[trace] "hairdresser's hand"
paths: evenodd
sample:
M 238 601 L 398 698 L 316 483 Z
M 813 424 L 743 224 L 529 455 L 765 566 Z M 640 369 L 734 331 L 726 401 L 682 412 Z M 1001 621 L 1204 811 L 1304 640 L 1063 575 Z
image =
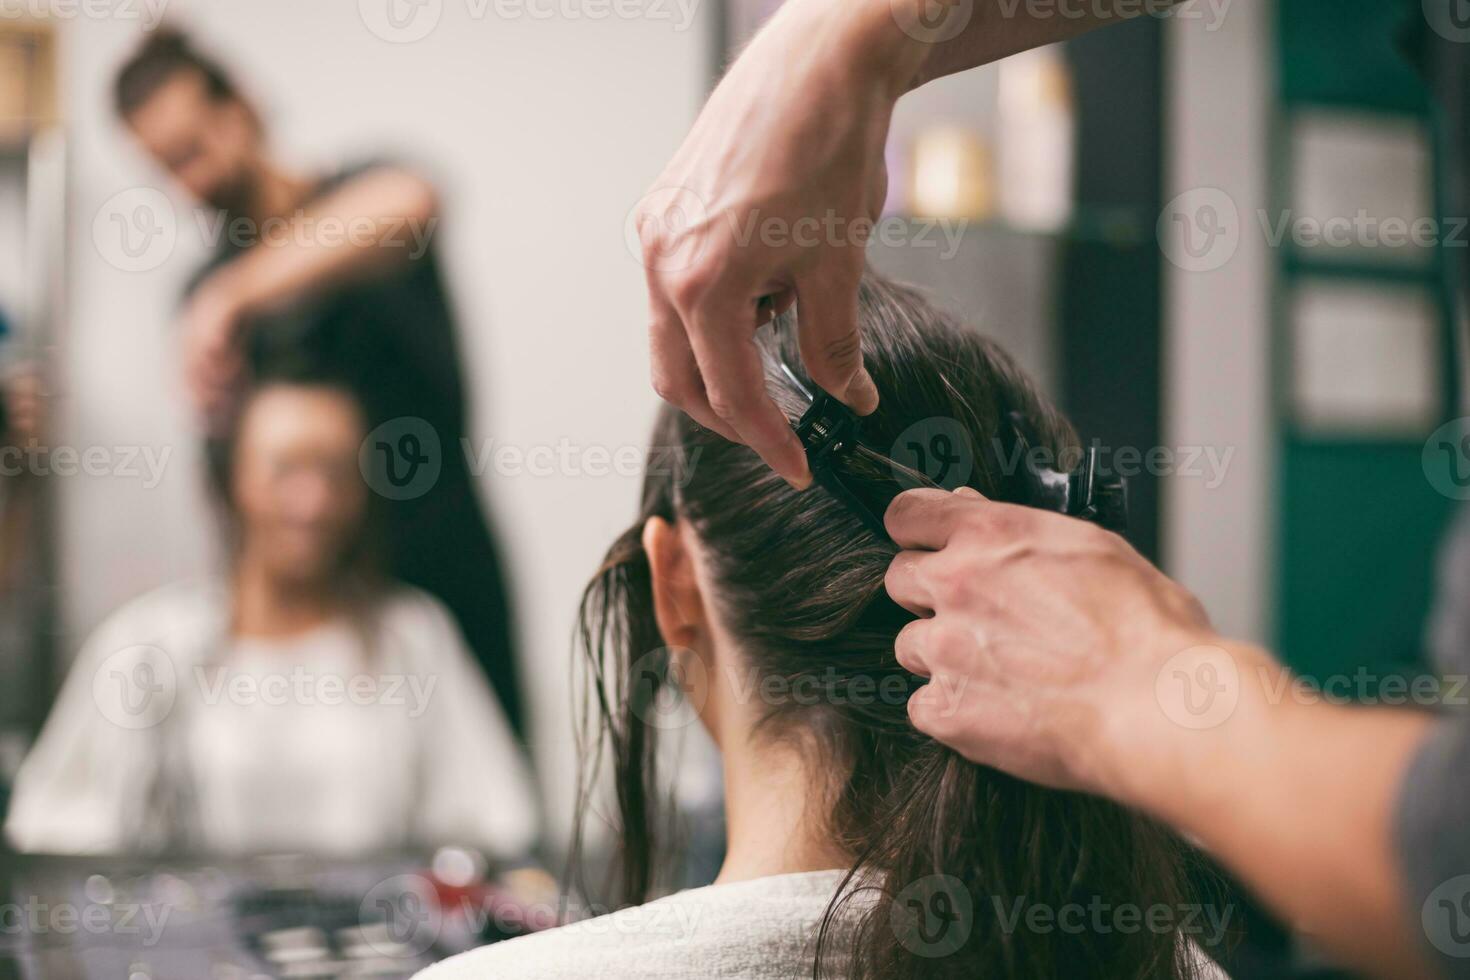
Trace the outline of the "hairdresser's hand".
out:
M 767 394 L 753 333 L 772 311 L 756 309 L 761 297 L 774 296 L 776 311 L 798 304 L 802 360 L 814 381 L 864 415 L 877 408 L 878 394 L 861 361 L 856 307 L 866 239 L 881 209 L 887 185 L 882 153 L 892 111 L 922 50 L 907 52 L 916 43 L 897 28 L 888 0 L 789 0 L 750 44 L 715 90 L 684 143 L 635 211 L 650 295 L 652 379 L 658 393 L 702 424 L 755 449 L 781 475 L 799 486 L 810 481 L 805 456 L 785 417 Z
M 900 631 L 896 652 L 901 665 L 932 680 L 909 704 L 914 725 L 974 760 L 1035 782 L 1126 797 L 1125 778 L 1147 739 L 1177 740 L 1188 705 L 1161 702 L 1160 698 L 1191 693 L 1157 681 L 1176 654 L 1198 648 L 1224 652 L 1197 599 L 1137 554 L 1122 538 L 1084 521 L 1020 506 L 991 502 L 967 487 L 958 493 L 921 489 L 901 494 L 887 510 L 886 527 L 903 550 L 893 561 L 885 583 L 895 601 L 922 617 Z
M 211 426 L 225 410 L 238 389 L 244 365 L 240 334 L 244 305 L 226 272 L 222 271 L 204 281 L 195 291 L 186 305 L 181 318 L 183 357 L 186 387 L 196 409 Z
M 1294 693 L 1293 677 L 1265 651 L 1217 637 L 1193 596 L 1151 566 L 1118 537 L 1077 519 L 984 500 L 973 491 L 914 490 L 900 495 L 886 512 L 886 527 L 903 550 L 890 566 L 886 587 L 896 601 L 922 617 L 902 629 L 896 645 L 900 664 L 931 679 L 908 702 L 912 723 L 970 759 L 1032 781 L 1095 793 L 1148 813 L 1197 843 L 1263 897 L 1284 921 L 1296 923 L 1347 964 L 1384 977 L 1427 976 L 1419 906 L 1403 894 L 1397 831 L 1398 798 L 1406 773 L 1432 731 L 1432 716 L 1406 708 L 1350 708 Z

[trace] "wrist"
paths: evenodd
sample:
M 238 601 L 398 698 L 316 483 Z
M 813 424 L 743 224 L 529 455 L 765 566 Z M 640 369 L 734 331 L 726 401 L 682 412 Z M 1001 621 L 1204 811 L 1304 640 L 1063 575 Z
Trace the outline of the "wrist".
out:
M 1286 669 L 1260 648 L 1205 632 L 1184 634 L 1163 648 L 1131 682 L 1131 710 L 1111 712 L 1095 750 L 1098 788 L 1108 797 L 1188 829 L 1193 811 L 1214 807 L 1219 792 L 1231 792 L 1221 772 L 1244 758 L 1252 758 L 1273 740 L 1272 728 L 1282 722 L 1280 700 L 1271 696 Z
M 875 86 L 893 101 L 917 85 L 925 62 L 935 47 L 922 16 L 927 0 L 807 0 L 807 6 L 817 17 L 828 18 L 835 34 L 830 48 L 849 81 L 856 84 Z

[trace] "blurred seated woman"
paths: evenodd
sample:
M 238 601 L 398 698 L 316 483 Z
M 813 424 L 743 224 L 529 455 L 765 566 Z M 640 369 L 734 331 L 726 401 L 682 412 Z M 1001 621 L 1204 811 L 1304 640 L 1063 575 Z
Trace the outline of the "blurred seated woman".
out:
M 652 439 L 667 466 L 649 467 L 637 522 L 614 543 L 584 597 L 580 634 L 593 680 L 590 724 L 613 761 L 620 822 L 620 896 L 636 907 L 464 954 L 429 969 L 421 980 L 604 978 L 964 978 L 1171 978 L 1219 975 L 1191 942 L 1182 848 L 1161 829 L 1103 800 L 1031 786 L 971 763 L 910 727 L 905 704 L 917 683 L 895 662 L 895 638 L 914 617 L 888 600 L 883 581 L 896 547 L 824 487 L 795 492 L 744 446 L 732 444 L 665 406 Z M 918 424 L 943 419 L 968 436 L 968 484 L 992 499 L 1022 500 L 1022 482 L 992 447 L 1007 412 L 1020 412 L 1044 448 L 1056 453 L 1077 444 L 1070 426 L 995 345 L 939 315 L 915 293 L 869 276 L 861 289 L 859 312 L 865 361 L 882 394 L 880 408 L 863 422 L 863 445 L 841 461 L 850 488 L 874 513 L 919 476 L 886 457 Z M 664 890 L 668 819 L 656 807 L 668 783 L 657 775 L 658 738 L 683 722 L 668 685 L 676 684 L 722 752 L 727 804 L 727 855 L 714 884 L 647 901 Z M 808 407 L 806 397 L 768 358 L 768 382 L 779 405 L 793 421 Z M 794 369 L 801 363 L 788 315 L 758 342 Z M 1158 906 L 1149 927 L 1110 927 L 1114 910 L 1136 913 Z M 1108 910 L 1101 929 L 1091 925 L 1094 907 Z
M 523 857 L 536 838 L 536 807 L 527 768 L 497 703 L 445 609 L 427 594 L 381 579 L 376 571 L 375 498 L 358 469 L 366 424 L 356 396 L 315 372 L 296 370 L 258 381 L 246 396 L 217 454 L 213 477 L 229 522 L 228 571 L 219 581 L 170 585 L 132 601 L 104 621 L 83 649 L 39 740 L 19 773 L 6 833 L 20 850 L 56 852 L 128 852 L 182 849 L 234 854 L 284 850 L 337 855 L 456 843 L 503 857 Z

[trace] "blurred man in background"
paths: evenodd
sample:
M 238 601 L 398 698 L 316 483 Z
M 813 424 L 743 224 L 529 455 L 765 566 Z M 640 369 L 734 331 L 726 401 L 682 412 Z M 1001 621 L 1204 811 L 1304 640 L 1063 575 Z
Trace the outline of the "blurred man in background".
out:
M 187 389 L 205 418 L 217 428 L 263 348 L 300 347 L 333 364 L 364 396 L 370 431 L 362 456 L 372 487 L 387 498 L 389 569 L 396 578 L 436 595 L 449 607 L 518 731 L 521 725 L 510 606 L 496 547 L 462 449 L 466 414 L 453 320 L 431 236 L 438 220 L 435 190 L 420 176 L 390 164 L 363 164 L 322 177 L 290 173 L 271 158 L 259 114 L 222 68 L 177 32 L 158 31 L 122 66 L 115 83 L 115 109 L 148 153 L 206 210 L 201 226 L 218 237 L 215 253 L 187 290 L 181 317 Z

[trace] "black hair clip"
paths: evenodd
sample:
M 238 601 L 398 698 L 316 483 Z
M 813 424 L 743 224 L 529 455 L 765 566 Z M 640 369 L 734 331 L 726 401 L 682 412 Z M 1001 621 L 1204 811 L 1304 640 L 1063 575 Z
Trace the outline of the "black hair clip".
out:
M 801 383 L 785 363 L 777 361 L 787 378 L 812 402 L 795 426 L 795 432 L 805 451 L 814 479 L 856 515 L 872 531 L 885 540 L 889 538 L 881 518 L 866 505 L 846 483 L 835 464 L 860 443 L 861 418 L 843 403 L 819 388 L 814 393 Z
M 1127 528 L 1127 482 L 1122 476 L 1104 476 L 1099 469 L 1097 447 L 1089 447 L 1078 469 L 1066 473 L 1043 464 L 1034 457 L 1032 430 L 1022 413 L 1011 411 L 1004 416 L 1010 442 L 1008 458 L 1019 463 L 1018 476 L 1024 481 L 1022 504 L 1086 520 L 1120 533 Z M 890 539 L 880 516 L 874 513 L 847 484 L 836 463 L 861 443 L 862 419 L 847 406 L 820 388 L 809 390 L 782 360 L 775 361 L 787 378 L 811 403 L 794 427 L 806 454 L 814 479 L 858 517 L 871 530 L 885 541 Z
M 1019 459 L 1028 492 L 1026 504 L 1096 523 L 1105 528 L 1121 533 L 1127 528 L 1128 495 L 1126 478 L 1117 475 L 1103 476 L 1100 472 L 1097 446 L 1087 448 L 1079 468 L 1067 473 L 1044 465 L 1032 457 L 1029 425 L 1019 412 L 1010 411 L 1007 417 L 1014 441 L 1012 459 Z

